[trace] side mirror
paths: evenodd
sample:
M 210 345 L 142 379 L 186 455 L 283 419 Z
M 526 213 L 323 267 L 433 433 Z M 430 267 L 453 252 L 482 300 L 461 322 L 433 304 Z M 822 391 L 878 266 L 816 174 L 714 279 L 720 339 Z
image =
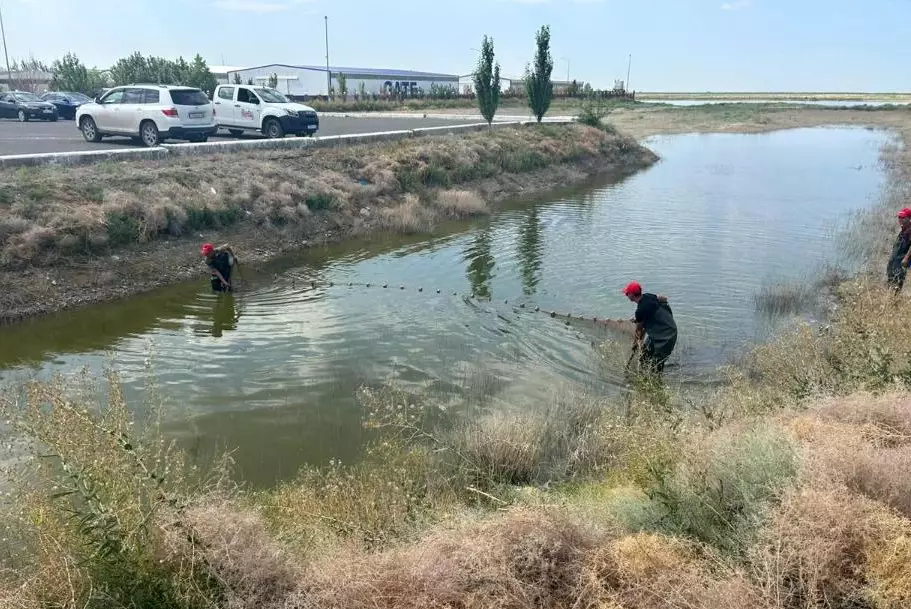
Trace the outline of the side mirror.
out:
M 99 95 L 98 97 L 95 97 L 93 101 L 94 103 L 99 104 L 101 103 L 101 99 Z

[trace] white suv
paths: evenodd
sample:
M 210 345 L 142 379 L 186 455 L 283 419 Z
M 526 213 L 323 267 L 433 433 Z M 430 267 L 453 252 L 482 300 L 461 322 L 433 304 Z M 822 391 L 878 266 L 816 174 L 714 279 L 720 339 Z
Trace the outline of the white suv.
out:
M 180 86 L 139 84 L 112 88 L 105 92 L 92 103 L 81 105 L 76 112 L 76 125 L 88 142 L 99 142 L 103 136 L 127 136 L 138 138 L 148 147 L 158 146 L 164 139 L 183 139 L 195 142 L 204 142 L 217 131 L 214 105 L 200 89 Z

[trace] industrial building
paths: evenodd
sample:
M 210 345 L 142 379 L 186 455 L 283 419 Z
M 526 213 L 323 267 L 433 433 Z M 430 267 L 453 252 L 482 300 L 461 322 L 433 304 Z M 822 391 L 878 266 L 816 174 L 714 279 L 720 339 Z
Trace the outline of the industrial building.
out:
M 395 95 L 414 96 L 422 93 L 429 94 L 433 86 L 459 88 L 459 76 L 455 75 L 391 69 L 335 67 L 274 64 L 261 66 L 227 71 L 225 75 L 226 82 L 234 82 L 237 78 L 244 83 L 252 81 L 259 85 L 264 85 L 274 76 L 278 84 L 277 89 L 283 93 L 293 97 L 307 98 L 327 96 L 330 83 L 327 73 L 331 74 L 331 86 L 335 93 L 339 91 L 338 76 L 344 74 L 348 95 L 363 93 L 370 95 Z

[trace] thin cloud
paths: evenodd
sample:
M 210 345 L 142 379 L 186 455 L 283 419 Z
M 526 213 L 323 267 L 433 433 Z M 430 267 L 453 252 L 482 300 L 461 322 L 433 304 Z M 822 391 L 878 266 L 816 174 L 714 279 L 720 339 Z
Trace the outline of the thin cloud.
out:
M 262 14 L 276 13 L 289 10 L 299 5 L 303 4 L 310 0 L 275 0 L 271 1 L 261 0 L 218 0 L 212 3 L 214 7 L 226 11 L 255 13 Z
M 727 11 L 734 11 L 743 9 L 747 8 L 752 5 L 752 0 L 737 0 L 733 2 L 727 2 L 721 5 L 721 9 Z

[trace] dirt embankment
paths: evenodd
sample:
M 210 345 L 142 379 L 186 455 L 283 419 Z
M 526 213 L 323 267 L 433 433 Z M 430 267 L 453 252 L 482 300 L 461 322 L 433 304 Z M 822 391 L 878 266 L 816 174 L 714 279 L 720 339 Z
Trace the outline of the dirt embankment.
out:
M 508 198 L 553 190 L 602 172 L 632 172 L 652 164 L 658 157 L 628 137 L 579 125 L 540 125 L 482 133 L 310 151 L 263 151 L 189 159 L 27 169 L 0 173 L 0 325 L 64 309 L 126 297 L 205 274 L 198 252 L 200 242 L 232 242 L 245 264 L 257 264 L 289 250 L 385 231 L 412 233 L 432 231 L 436 221 L 489 214 L 490 205 Z

